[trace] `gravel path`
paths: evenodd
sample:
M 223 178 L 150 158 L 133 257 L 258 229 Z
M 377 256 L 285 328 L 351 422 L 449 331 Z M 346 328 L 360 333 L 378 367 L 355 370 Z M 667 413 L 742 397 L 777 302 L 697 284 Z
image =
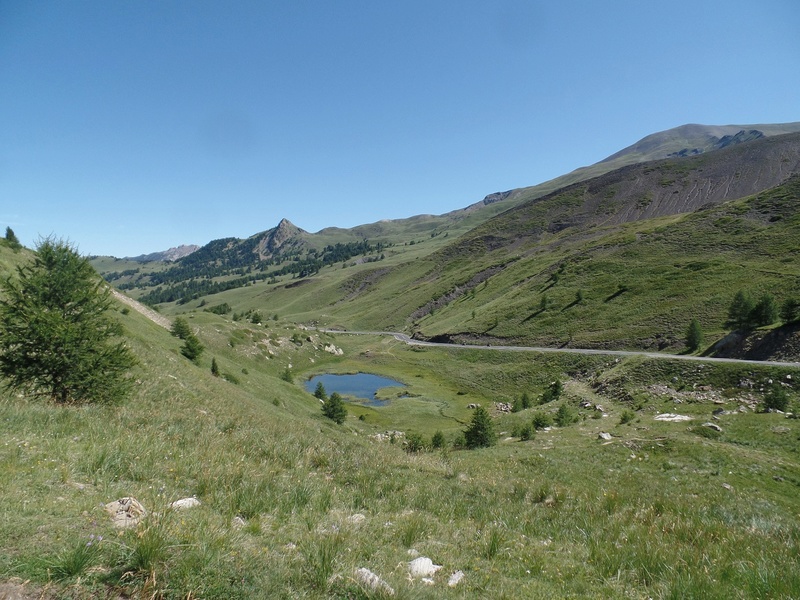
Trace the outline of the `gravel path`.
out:
M 794 362 L 766 361 L 725 358 L 717 358 L 687 355 L 666 354 L 640 351 L 630 351 L 537 347 L 508 346 L 498 345 L 493 346 L 458 344 L 430 342 L 416 340 L 405 334 L 396 332 L 371 332 L 328 329 L 319 329 L 319 331 L 336 334 L 367 335 L 376 335 L 391 336 L 400 341 L 410 345 L 452 348 L 494 350 L 499 351 L 568 353 L 590 355 L 588 354 L 619 356 L 643 356 L 648 358 L 708 362 L 720 362 L 742 364 L 754 364 L 761 365 L 800 368 L 800 363 Z
M 112 288 L 112 294 L 116 299 L 130 307 L 158 325 L 170 330 L 172 325 L 170 320 L 139 302 L 131 298 Z

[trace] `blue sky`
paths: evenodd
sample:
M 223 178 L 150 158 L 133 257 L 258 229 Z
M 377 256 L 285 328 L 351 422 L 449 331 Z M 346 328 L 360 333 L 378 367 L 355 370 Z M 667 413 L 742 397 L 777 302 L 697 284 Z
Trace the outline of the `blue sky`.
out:
M 0 227 L 11 226 L 24 244 L 32 246 L 41 235 L 69 238 L 83 253 L 128 256 L 230 236 L 245 237 L 275 226 L 284 217 L 310 232 L 462 208 L 493 192 L 539 183 L 603 158 L 649 134 L 687 123 L 740 124 L 800 121 L 800 4 L 796 0 L 554 1 L 404 0 L 168 1 L 51 1 L 0 0 Z

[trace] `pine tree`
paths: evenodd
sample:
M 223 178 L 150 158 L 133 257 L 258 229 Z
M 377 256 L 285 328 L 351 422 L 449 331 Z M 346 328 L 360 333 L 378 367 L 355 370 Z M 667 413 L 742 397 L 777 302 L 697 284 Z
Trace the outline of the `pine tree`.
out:
M 687 349 L 691 352 L 696 351 L 702 343 L 703 339 L 703 332 L 697 319 L 692 319 L 687 330 L 685 342 Z
M 10 278 L 0 282 L 0 375 L 4 376 L 7 387 L 41 397 L 47 397 L 59 404 L 82 402 L 106 402 L 120 399 L 130 390 L 130 382 L 125 373 L 136 363 L 135 358 L 123 342 L 112 340 L 123 332 L 121 326 L 109 317 L 108 311 L 112 303 L 111 292 L 89 263 L 67 242 L 47 238 L 39 243 L 33 263 L 18 268 L 16 281 Z
M 213 356 L 212 358 L 211 369 L 211 374 L 215 377 L 219 377 L 220 375 L 220 371 L 216 360 Z
M 327 394 L 323 384 L 320 380 L 316 386 L 315 390 L 313 394 L 316 398 L 324 402 L 327 398 Z
M 192 334 L 191 329 L 188 323 L 185 318 L 181 317 L 176 317 L 172 324 L 171 331 L 172 335 L 181 339 L 185 339 Z
M 728 325 L 737 329 L 748 329 L 752 326 L 751 321 L 751 315 L 755 306 L 749 295 L 745 292 L 740 290 L 736 294 L 728 310 Z
M 781 319 L 786 325 L 794 322 L 800 320 L 800 301 L 793 298 L 789 298 L 781 304 L 780 315 Z
M 342 397 L 335 391 L 322 405 L 322 411 L 325 416 L 331 419 L 338 424 L 344 423 L 347 413 Z
M 778 318 L 779 310 L 773 296 L 769 294 L 764 294 L 755 305 L 751 311 L 750 322 L 757 327 L 765 326 L 773 324 Z
M 22 247 L 20 242 L 13 230 L 12 230 L 10 226 L 6 228 L 5 240 L 12 249 L 18 249 Z
M 179 351 L 188 359 L 194 362 L 196 362 L 204 351 L 204 347 L 196 336 L 191 332 L 184 338 L 184 344 Z
M 467 448 L 472 449 L 491 446 L 495 444 L 497 439 L 492 420 L 488 412 L 485 408 L 478 406 L 473 413 L 473 417 L 468 427 L 464 432 L 465 439 Z

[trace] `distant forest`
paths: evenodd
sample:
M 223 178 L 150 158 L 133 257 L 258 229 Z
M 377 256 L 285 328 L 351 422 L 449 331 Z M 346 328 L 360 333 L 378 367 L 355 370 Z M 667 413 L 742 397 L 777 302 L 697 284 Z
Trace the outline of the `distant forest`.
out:
M 137 288 L 154 288 L 139 299 L 143 302 L 152 305 L 176 301 L 184 303 L 200 297 L 246 286 L 254 282 L 289 275 L 300 278 L 313 276 L 323 268 L 338 263 L 344 263 L 356 256 L 378 255 L 369 260 L 381 260 L 388 245 L 382 243 L 370 244 L 368 240 L 327 246 L 321 250 L 305 250 L 294 249 L 261 261 L 257 253 L 258 237 L 240 241 L 235 238 L 227 238 L 214 241 L 180 260 L 166 271 L 140 275 L 135 279 L 116 286 L 121 290 Z M 139 273 L 139 269 L 105 274 L 106 281 L 112 282 L 124 277 L 131 277 Z

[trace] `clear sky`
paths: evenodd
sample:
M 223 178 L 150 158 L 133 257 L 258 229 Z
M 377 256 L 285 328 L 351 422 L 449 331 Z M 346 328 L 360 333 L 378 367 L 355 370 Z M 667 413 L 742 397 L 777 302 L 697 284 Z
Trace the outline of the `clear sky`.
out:
M 441 214 L 481 200 L 487 193 L 536 184 L 597 161 L 649 134 L 686 123 L 739 124 L 800 121 L 800 3 L 796 0 L 490 0 L 256 0 L 252 1 L 162 0 L 0 0 L 0 227 L 11 226 L 25 246 L 48 234 L 71 240 L 83 254 L 135 255 L 229 236 L 246 237 L 273 227 L 284 217 L 311 233 L 328 226 L 344 227 L 425 213 Z

